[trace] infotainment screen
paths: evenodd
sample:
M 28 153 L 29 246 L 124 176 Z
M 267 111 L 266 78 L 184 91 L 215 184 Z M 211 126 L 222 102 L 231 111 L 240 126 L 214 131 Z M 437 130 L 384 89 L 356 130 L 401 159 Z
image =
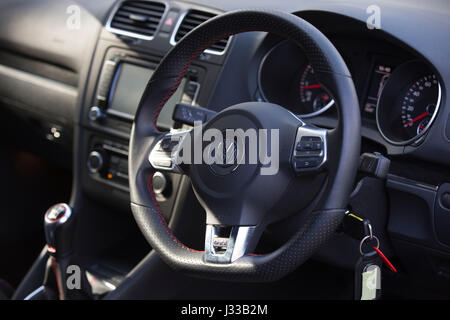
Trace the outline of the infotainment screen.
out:
M 133 120 L 136 111 L 143 93 L 149 80 L 153 73 L 153 70 L 129 63 L 122 63 L 118 66 L 111 88 L 107 112 L 114 115 L 132 120 Z M 162 125 L 164 127 L 170 127 L 172 123 L 172 115 L 174 107 L 181 100 L 183 92 L 183 88 L 185 84 L 185 80 L 183 80 L 178 89 L 168 102 L 166 104 L 158 119 L 158 125 Z

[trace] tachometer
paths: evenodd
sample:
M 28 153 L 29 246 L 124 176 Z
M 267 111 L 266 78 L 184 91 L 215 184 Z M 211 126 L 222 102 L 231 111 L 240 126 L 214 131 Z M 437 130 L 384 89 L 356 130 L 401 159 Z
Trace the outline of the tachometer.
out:
M 416 142 L 426 133 L 431 126 L 438 111 L 441 98 L 441 90 L 439 82 L 435 74 L 431 72 L 425 64 L 419 61 L 413 61 L 404 64 L 397 68 L 385 85 L 379 100 L 377 108 L 377 123 L 379 130 L 383 137 L 391 143 L 397 145 L 404 145 Z
M 306 58 L 302 49 L 296 44 L 290 41 L 281 41 L 270 49 L 262 59 L 258 72 L 258 93 L 255 98 L 278 104 L 290 110 L 294 113 L 304 118 L 315 116 L 321 114 L 334 105 L 333 99 L 325 89 L 317 80 L 314 71 Z
M 322 87 L 317 81 L 312 67 L 309 63 L 304 69 L 301 75 L 299 92 L 301 101 L 304 106 L 305 110 L 310 111 L 307 113 L 316 113 L 319 111 L 324 111 L 330 107 L 334 104 L 334 100 L 330 96 Z

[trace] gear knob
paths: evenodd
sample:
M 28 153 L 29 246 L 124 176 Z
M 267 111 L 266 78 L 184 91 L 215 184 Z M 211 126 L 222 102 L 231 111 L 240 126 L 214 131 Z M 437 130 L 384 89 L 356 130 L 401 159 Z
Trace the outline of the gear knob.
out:
M 72 242 L 75 220 L 70 206 L 64 203 L 59 203 L 49 208 L 45 214 L 44 219 L 44 227 L 46 240 L 49 252 L 53 255 L 63 256 L 71 252 L 72 248 Z

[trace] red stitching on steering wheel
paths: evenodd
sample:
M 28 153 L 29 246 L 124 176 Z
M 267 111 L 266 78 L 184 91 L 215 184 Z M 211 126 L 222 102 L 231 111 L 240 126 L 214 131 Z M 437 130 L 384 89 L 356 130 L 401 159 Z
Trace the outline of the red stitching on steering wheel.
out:
M 189 67 L 192 63 L 205 49 L 209 47 L 216 42 L 222 39 L 229 37 L 230 35 L 253 31 L 258 31 L 258 29 L 244 29 L 237 32 L 230 32 L 223 35 L 217 37 L 213 39 L 194 53 L 183 67 L 179 74 L 177 76 L 175 84 L 171 88 L 165 97 L 161 101 L 156 108 L 153 120 L 153 125 L 155 130 L 158 131 L 157 124 L 157 119 L 165 104 L 169 99 L 176 91 L 178 87 L 181 82 L 184 75 L 187 71 Z
M 162 216 L 162 211 L 156 199 L 155 195 L 153 191 L 152 180 L 154 173 L 151 173 L 148 179 L 148 184 L 147 182 L 149 192 L 151 196 L 152 200 L 153 203 L 158 212 L 158 216 L 160 220 L 167 232 L 174 242 L 182 248 L 184 249 L 193 252 L 202 253 L 205 251 L 201 251 L 190 248 L 185 245 L 174 235 L 172 230 L 169 228 L 167 223 L 163 215 Z

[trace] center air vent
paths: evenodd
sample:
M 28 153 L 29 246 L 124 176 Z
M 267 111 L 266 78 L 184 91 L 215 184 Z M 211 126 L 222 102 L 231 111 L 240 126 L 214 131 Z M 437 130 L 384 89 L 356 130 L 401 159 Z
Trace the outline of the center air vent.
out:
M 117 8 L 109 22 L 108 28 L 111 32 L 147 40 L 151 40 L 155 33 L 165 11 L 165 5 L 164 3 L 149 1 L 123 1 Z
M 172 36 L 171 43 L 174 45 L 185 35 L 193 29 L 202 23 L 217 15 L 212 13 L 196 10 L 190 10 L 183 18 L 177 29 L 174 31 L 174 35 Z M 225 52 L 228 42 L 230 38 L 219 40 L 208 49 L 204 52 L 215 54 L 222 54 Z

